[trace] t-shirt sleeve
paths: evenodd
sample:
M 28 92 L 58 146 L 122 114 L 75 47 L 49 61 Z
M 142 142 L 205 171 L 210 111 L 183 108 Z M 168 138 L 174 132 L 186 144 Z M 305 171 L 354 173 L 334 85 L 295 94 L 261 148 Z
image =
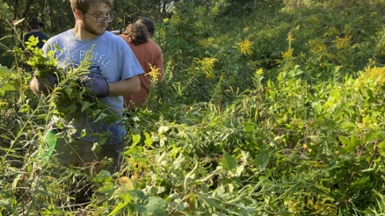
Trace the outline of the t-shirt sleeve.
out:
M 122 55 L 122 63 L 123 61 L 122 70 L 123 71 L 122 74 L 121 79 L 127 79 L 137 75 L 140 75 L 144 73 L 142 68 L 130 47 L 122 40 L 122 42 L 123 42 L 121 46 L 122 48 L 122 53 L 125 53 Z

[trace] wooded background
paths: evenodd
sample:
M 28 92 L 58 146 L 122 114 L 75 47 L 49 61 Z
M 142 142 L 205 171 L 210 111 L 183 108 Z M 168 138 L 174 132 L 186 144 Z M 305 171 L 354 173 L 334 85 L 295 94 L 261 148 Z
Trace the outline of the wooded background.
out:
M 5 50 L 9 50 L 14 46 L 20 44 L 20 39 L 24 34 L 28 32 L 28 20 L 33 17 L 36 17 L 46 25 L 44 31 L 47 35 L 51 36 L 73 27 L 74 21 L 73 14 L 68 0 L 0 0 L 1 9 L 0 10 L 0 38 L 3 39 L 0 50 L 0 54 L 3 58 L 1 62 L 4 65 L 10 66 L 12 61 L 10 56 L 4 56 Z M 140 16 L 150 17 L 158 24 L 163 18 L 170 18 L 177 7 L 185 7 L 189 9 L 199 6 L 205 5 L 208 7 L 212 6 L 212 1 L 206 0 L 195 0 L 187 2 L 183 2 L 183 0 L 149 0 L 145 1 L 139 0 L 114 0 L 114 7 L 112 12 L 115 16 L 115 20 L 109 24 L 110 30 L 122 30 L 130 23 L 134 21 Z M 227 0 L 228 7 L 232 4 L 247 8 L 248 7 L 254 5 L 258 2 L 263 2 L 263 0 L 259 1 L 243 1 Z M 15 26 L 12 24 L 23 19 L 25 20 Z M 181 6 L 177 4 L 182 3 Z

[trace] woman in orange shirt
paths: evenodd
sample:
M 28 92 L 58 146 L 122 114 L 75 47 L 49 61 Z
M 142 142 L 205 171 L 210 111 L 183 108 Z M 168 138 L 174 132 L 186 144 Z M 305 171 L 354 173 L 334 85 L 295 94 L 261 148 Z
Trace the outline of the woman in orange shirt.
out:
M 164 73 L 163 56 L 162 51 L 159 45 L 151 39 L 151 38 L 154 33 L 155 29 L 153 21 L 150 19 L 145 17 L 141 17 L 135 22 L 128 25 L 124 32 L 120 35 L 129 45 L 134 53 L 136 57 L 143 69 L 144 73 L 143 75 L 140 75 L 141 89 L 139 93 L 125 97 L 125 105 L 132 110 L 142 107 L 149 93 L 149 89 L 153 81 L 160 81 L 163 79 Z

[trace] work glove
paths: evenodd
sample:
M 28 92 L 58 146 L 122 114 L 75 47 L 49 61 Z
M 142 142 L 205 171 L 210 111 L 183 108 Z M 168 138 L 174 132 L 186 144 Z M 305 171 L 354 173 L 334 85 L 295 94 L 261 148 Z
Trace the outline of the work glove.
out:
M 87 94 L 91 96 L 95 96 L 99 98 L 102 98 L 108 96 L 109 92 L 109 86 L 105 78 L 101 75 L 93 73 L 91 73 L 81 77 L 80 81 L 81 85 L 85 87 L 86 91 Z
M 42 84 L 43 84 L 47 87 L 52 88 L 56 85 L 58 84 L 58 80 L 56 74 L 48 74 L 47 76 L 43 77 L 36 77 L 38 81 Z

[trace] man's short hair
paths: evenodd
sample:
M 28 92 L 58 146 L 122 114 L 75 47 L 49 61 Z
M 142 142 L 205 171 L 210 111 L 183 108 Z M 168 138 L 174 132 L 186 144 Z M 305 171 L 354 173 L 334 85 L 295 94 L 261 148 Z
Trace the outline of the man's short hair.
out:
M 106 3 L 111 9 L 113 5 L 113 0 L 70 0 L 70 2 L 72 10 L 78 9 L 79 10 L 83 12 L 88 12 L 89 8 L 90 10 L 91 5 L 93 5 L 97 3 Z

